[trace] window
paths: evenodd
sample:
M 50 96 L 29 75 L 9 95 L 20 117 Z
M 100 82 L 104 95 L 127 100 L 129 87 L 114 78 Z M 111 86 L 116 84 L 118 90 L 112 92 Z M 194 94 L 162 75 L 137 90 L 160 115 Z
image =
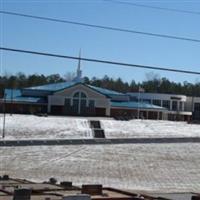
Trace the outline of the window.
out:
M 147 103 L 151 104 L 151 99 L 143 99 L 142 101 L 145 103 Z
M 87 97 L 85 93 L 81 92 L 81 98 L 86 98 Z
M 75 93 L 73 97 L 75 98 L 79 98 L 79 92 Z
M 161 100 L 155 99 L 153 101 L 153 105 L 161 106 Z
M 94 100 L 90 100 L 89 103 L 89 108 L 94 108 L 95 107 L 95 103 Z
M 170 109 L 170 101 L 168 100 L 163 100 L 163 107 L 168 109 L 169 111 Z
M 179 108 L 180 111 L 184 111 L 184 102 L 180 101 Z
M 138 101 L 138 98 L 134 96 L 130 96 L 130 101 Z
M 196 111 L 200 112 L 200 103 L 195 103 L 194 106 L 194 111 Z
M 74 114 L 82 114 L 84 115 L 87 110 L 87 95 L 83 92 L 79 92 L 81 91 L 77 92 L 76 92 L 73 97 L 73 110 Z
M 178 102 L 176 101 L 172 101 L 172 109 L 173 111 L 177 111 L 178 109 Z
M 74 98 L 87 98 L 86 94 L 83 92 L 76 92 L 73 97 Z

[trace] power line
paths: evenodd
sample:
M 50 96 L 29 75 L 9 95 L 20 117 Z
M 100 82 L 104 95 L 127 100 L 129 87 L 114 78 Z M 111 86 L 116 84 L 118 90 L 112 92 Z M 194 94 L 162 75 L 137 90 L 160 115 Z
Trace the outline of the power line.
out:
M 148 36 L 157 37 L 168 39 L 182 40 L 192 42 L 196 42 L 200 43 L 200 39 L 191 38 L 175 36 L 176 35 L 169 35 L 156 33 L 139 31 L 136 30 L 126 29 L 115 27 L 99 25 L 85 23 L 74 21 L 65 20 L 54 18 L 44 17 L 32 15 L 29 15 L 21 13 L 12 12 L 6 11 L 1 11 L 0 9 L 0 13 L 3 14 L 15 16 L 30 18 L 39 20 L 43 20 L 48 21 L 61 23 L 77 25 L 77 26 L 81 26 L 93 28 L 108 30 L 113 31 L 123 32 L 135 34 L 139 34 Z
M 200 15 L 200 12 L 185 10 L 180 9 L 168 8 L 157 6 L 153 6 L 144 4 L 140 4 L 131 2 L 124 2 L 116 0 L 103 0 L 103 1 L 119 4 L 129 5 L 132 6 L 141 7 L 153 9 L 168 11 L 172 12 L 183 13 L 187 14 Z
M 10 48 L 0 47 L 0 50 L 16 52 L 23 53 L 32 54 L 37 55 L 54 57 L 67 59 L 80 60 L 89 62 L 102 63 L 106 64 L 122 66 L 138 68 L 149 69 L 154 70 L 167 71 L 181 73 L 189 74 L 200 75 L 200 72 L 194 71 L 183 70 L 170 68 L 162 67 L 149 66 L 145 65 L 132 64 L 120 62 L 105 60 L 94 59 L 88 58 L 79 57 L 62 55 L 58 54 L 47 53 L 45 52 L 32 51 L 28 50 L 16 49 Z

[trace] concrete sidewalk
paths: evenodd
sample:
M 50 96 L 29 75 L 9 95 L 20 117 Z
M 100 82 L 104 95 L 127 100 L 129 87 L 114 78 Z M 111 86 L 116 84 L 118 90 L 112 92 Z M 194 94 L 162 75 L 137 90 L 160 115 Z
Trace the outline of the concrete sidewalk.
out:
M 94 145 L 123 144 L 149 144 L 153 143 L 157 144 L 168 143 L 200 143 L 200 138 L 198 137 L 190 137 L 192 138 L 184 137 L 180 137 L 174 138 L 175 137 L 171 138 L 124 138 L 104 139 L 44 139 L 24 140 L 0 140 L 0 147 L 19 146 L 35 146 L 54 145 Z

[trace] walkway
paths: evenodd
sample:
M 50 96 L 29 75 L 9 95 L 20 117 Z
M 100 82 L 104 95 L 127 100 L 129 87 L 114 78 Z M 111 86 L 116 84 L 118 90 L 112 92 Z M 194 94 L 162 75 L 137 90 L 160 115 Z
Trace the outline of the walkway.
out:
M 155 143 L 159 144 L 166 143 L 200 143 L 200 138 L 198 137 L 190 137 L 192 138 L 184 137 L 179 137 L 175 138 L 125 138 L 105 139 L 52 139 L 24 140 L 0 140 L 0 147 L 17 146 L 31 146 L 50 145 L 100 145 L 105 144 L 103 145 L 114 144 L 150 144 Z

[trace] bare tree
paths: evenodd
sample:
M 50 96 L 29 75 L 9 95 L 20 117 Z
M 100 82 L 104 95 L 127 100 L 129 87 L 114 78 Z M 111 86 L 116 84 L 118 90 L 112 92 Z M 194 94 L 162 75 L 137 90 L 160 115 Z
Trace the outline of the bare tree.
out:
M 64 76 L 65 81 L 73 81 L 71 80 L 75 79 L 76 75 L 74 72 L 67 72 Z
M 145 76 L 147 81 L 158 80 L 162 79 L 161 78 L 159 74 L 152 71 L 145 74 Z

